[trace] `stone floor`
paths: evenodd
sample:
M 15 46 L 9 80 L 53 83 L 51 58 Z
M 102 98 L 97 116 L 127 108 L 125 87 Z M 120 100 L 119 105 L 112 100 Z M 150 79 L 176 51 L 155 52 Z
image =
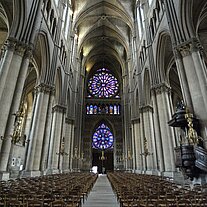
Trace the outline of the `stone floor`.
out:
M 120 206 L 117 200 L 116 196 L 113 191 L 109 181 L 106 175 L 102 175 L 100 174 L 87 199 L 82 206 L 83 207 L 120 207 Z

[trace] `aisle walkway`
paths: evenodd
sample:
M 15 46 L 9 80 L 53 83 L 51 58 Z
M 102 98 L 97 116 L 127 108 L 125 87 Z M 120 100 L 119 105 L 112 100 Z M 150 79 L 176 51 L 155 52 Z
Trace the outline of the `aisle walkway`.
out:
M 110 184 L 108 179 L 106 175 L 99 175 L 99 176 L 88 197 L 84 204 L 81 206 L 86 207 L 118 207 L 120 206 Z

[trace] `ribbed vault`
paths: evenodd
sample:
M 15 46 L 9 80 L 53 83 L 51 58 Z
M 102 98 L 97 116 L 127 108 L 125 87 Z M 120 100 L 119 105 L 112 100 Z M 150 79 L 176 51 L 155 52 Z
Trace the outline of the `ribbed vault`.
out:
M 75 19 L 73 27 L 75 32 L 76 30 L 79 40 L 78 51 L 83 54 L 84 64 L 89 72 L 94 66 L 99 67 L 107 67 L 111 70 L 123 69 L 124 63 L 127 57 L 129 45 L 130 45 L 129 38 L 132 33 L 133 29 L 133 9 L 134 1 L 125 1 L 121 0 L 113 1 L 109 0 L 103 1 L 98 0 L 92 1 L 80 0 L 73 1 L 74 19 Z M 120 70 L 115 72 L 121 72 Z

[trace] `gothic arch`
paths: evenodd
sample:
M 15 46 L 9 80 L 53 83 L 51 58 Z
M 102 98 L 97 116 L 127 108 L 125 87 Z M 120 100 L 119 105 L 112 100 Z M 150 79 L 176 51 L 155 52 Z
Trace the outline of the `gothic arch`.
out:
M 56 72 L 55 85 L 55 104 L 61 104 L 62 92 L 62 81 L 61 70 L 59 67 Z
M 179 1 L 181 2 L 180 9 L 180 13 L 179 13 L 181 20 L 181 27 L 183 31 L 185 36 L 185 40 L 187 40 L 193 37 L 196 37 L 198 26 L 202 12 L 205 10 L 207 3 L 205 0 L 195 0 L 189 1 L 185 0 L 187 1 Z
M 207 2 L 204 7 L 202 9 L 199 14 L 199 19 L 197 20 L 196 29 L 196 36 L 198 37 L 203 49 L 204 49 L 203 52 L 203 57 L 206 64 L 207 66 Z
M 157 47 L 156 67 L 157 68 L 159 83 L 163 83 L 167 81 L 166 76 L 167 69 L 174 56 L 173 54 L 172 43 L 169 33 L 166 31 L 164 31 L 160 33 L 159 36 Z
M 139 99 L 139 90 L 137 87 L 135 94 L 135 113 L 137 117 L 139 114 L 139 106 L 140 108 L 139 104 L 140 106 Z
M 151 84 L 150 78 L 150 74 L 148 69 L 145 69 L 143 83 L 143 87 L 142 87 L 144 92 L 143 93 L 144 97 L 144 101 L 145 105 L 150 105 L 151 101 L 151 95 L 150 90 L 151 86 L 150 82 Z
M 49 45 L 47 35 L 47 33 L 43 31 L 41 31 L 41 32 L 37 34 L 37 41 L 35 47 L 34 54 L 34 58 L 38 67 L 40 76 L 40 79 L 38 80 L 38 84 L 40 83 L 44 83 L 49 84 L 50 82 L 49 72 L 50 64 L 50 58 Z
M 67 93 L 67 103 L 66 101 L 67 109 L 67 117 L 70 117 L 71 115 L 72 106 L 71 108 L 72 103 L 71 100 L 72 100 L 71 93 L 72 95 L 71 90 L 72 89 L 68 88 Z
M 0 38 L 1 36 L 0 43 L 0 49 L 1 49 L 5 42 L 8 37 L 8 35 L 10 28 L 9 24 L 8 20 L 9 21 L 5 11 L 1 4 L 0 5 L 0 22 L 1 26 L 0 31 Z M 2 50 L 1 52 L 0 50 L 0 60 L 1 58 L 1 57 L 3 54 Z
M 12 15 L 10 19 L 11 28 L 10 32 L 10 36 L 18 40 L 21 40 L 22 42 L 22 38 L 24 34 L 24 32 L 23 32 L 26 25 L 26 20 L 27 22 L 28 17 L 26 17 L 27 12 L 26 11 L 27 8 L 26 1 L 13 1 L 13 11 Z

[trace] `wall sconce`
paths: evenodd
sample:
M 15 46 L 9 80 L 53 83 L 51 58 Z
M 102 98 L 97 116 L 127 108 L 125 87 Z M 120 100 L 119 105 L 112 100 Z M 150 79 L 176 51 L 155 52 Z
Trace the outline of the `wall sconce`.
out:
M 127 154 L 127 156 L 125 158 L 124 153 L 122 153 L 122 157 L 121 161 L 128 160 L 132 160 L 133 159 L 132 156 L 131 151 L 128 147 Z
M 74 156 L 72 157 L 73 159 L 82 160 L 83 162 L 84 158 L 84 153 L 82 152 L 80 157 L 78 154 L 78 148 L 79 147 L 75 146 L 74 151 Z
M 106 158 L 104 154 L 104 149 L 102 149 L 101 153 L 101 157 L 98 158 L 103 161 L 107 159 Z
M 12 144 L 15 144 L 20 143 L 22 136 L 23 121 L 24 115 L 23 108 L 21 109 L 14 114 L 11 114 L 15 116 L 14 127 L 13 134 L 11 136 L 12 139 L 11 140 Z
M 58 155 L 62 155 L 62 156 L 66 155 L 67 157 L 68 153 L 65 152 L 65 148 L 64 137 L 62 139 L 60 148 L 59 153 L 55 153 Z
M 150 155 L 153 155 L 153 153 L 150 153 L 147 146 L 148 144 L 146 137 L 144 137 L 144 152 L 139 155 L 142 155 L 146 157 Z

